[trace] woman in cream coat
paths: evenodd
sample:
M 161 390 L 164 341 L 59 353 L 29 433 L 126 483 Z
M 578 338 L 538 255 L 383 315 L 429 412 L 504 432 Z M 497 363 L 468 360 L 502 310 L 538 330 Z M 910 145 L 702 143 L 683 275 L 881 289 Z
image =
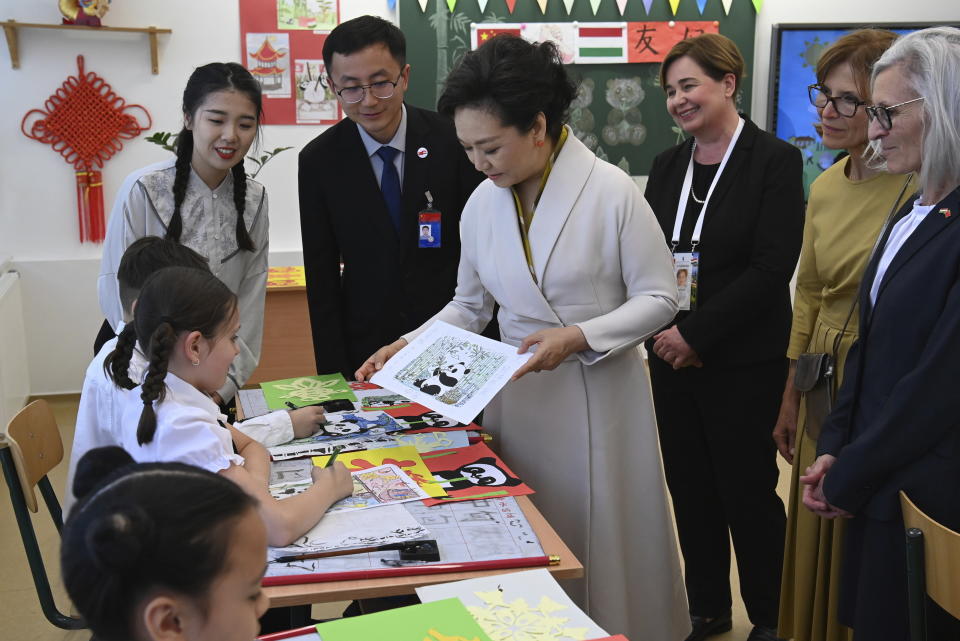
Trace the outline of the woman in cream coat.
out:
M 631 179 L 619 169 L 599 159 L 560 123 L 575 92 L 551 43 L 534 45 L 513 37 L 498 37 L 466 56 L 448 78 L 439 111 L 454 116 L 458 136 L 472 162 L 489 177 L 468 200 L 461 222 L 462 252 L 455 298 L 427 324 L 374 354 L 356 374 L 362 381 L 411 339 L 437 319 L 478 333 L 486 325 L 497 302 L 502 340 L 524 351 L 536 344 L 536 352 L 485 411 L 484 420 L 506 462 L 537 491 L 534 501 L 586 568 L 586 578 L 564 586 L 604 629 L 638 639 L 680 641 L 690 630 L 671 517 L 667 504 L 648 380 L 637 345 L 675 316 L 677 293 L 670 257 L 652 211 Z

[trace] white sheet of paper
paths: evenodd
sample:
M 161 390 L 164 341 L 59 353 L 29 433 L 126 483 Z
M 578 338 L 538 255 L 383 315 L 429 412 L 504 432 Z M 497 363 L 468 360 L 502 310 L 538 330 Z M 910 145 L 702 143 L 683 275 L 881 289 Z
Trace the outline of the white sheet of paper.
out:
M 309 441 L 297 441 L 268 448 L 272 461 L 279 461 L 332 454 L 336 447 L 340 447 L 342 453 L 371 449 L 397 447 L 397 441 L 388 434 L 380 432 L 372 433 L 368 432 L 357 437 L 315 442 Z
M 442 321 L 437 321 L 394 356 L 371 378 L 372 382 L 463 423 L 470 423 L 509 380 L 515 371 L 531 357 L 531 353 L 517 354 L 515 347 L 461 329 Z
M 513 496 L 494 498 L 444 504 L 428 507 L 419 501 L 367 510 L 325 515 L 320 525 L 335 516 L 346 515 L 365 515 L 378 520 L 367 525 L 359 524 L 352 530 L 344 529 L 345 534 L 366 537 L 387 529 L 400 528 L 405 521 L 393 516 L 386 510 L 401 507 L 430 533 L 422 538 L 437 539 L 442 563 L 477 561 L 510 558 L 543 556 L 544 552 L 536 535 Z M 399 560 L 399 551 L 382 551 L 338 557 L 269 564 L 266 576 L 277 576 L 386 568 L 380 559 Z M 289 554 L 304 553 L 304 549 L 292 549 Z
M 607 637 L 608 633 L 601 628 L 572 601 L 545 568 L 415 588 L 417 595 L 424 603 L 455 597 L 460 599 L 489 636 L 500 639 L 529 638 L 521 633 L 539 632 L 542 638 L 557 641 L 574 641 Z
M 272 559 L 281 556 L 348 548 L 366 547 L 429 538 L 431 534 L 429 529 L 419 523 L 403 505 L 396 504 L 383 506 L 375 510 L 365 510 L 349 511 L 327 514 L 310 530 L 291 545 L 286 547 L 268 549 L 268 557 Z
M 238 401 L 243 409 L 244 418 L 252 418 L 270 413 L 271 411 L 267 405 L 264 393 L 260 387 L 255 389 L 243 390 L 238 390 Z

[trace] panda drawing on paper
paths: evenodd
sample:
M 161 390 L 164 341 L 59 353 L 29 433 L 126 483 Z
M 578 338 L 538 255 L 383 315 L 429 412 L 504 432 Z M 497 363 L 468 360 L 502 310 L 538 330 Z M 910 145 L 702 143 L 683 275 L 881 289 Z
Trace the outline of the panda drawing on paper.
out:
M 472 463 L 462 466 L 455 470 L 435 471 L 434 476 L 437 481 L 441 483 L 441 487 L 446 490 L 457 490 L 478 487 L 508 487 L 521 485 L 523 481 L 512 476 L 497 465 L 497 459 L 490 457 L 483 457 Z

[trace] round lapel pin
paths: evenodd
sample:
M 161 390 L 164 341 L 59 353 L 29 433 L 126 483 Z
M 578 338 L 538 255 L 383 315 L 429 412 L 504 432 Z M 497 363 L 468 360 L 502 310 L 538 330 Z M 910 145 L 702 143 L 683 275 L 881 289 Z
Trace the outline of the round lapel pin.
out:
M 420 147 L 417 151 L 417 156 L 421 159 L 425 159 L 428 155 L 428 150 L 424 147 Z

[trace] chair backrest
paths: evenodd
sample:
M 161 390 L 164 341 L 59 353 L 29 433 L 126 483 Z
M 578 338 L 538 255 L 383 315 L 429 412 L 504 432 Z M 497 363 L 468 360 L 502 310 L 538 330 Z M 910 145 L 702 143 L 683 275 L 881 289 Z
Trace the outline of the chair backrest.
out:
M 945 527 L 927 515 L 914 504 L 905 493 L 901 490 L 900 499 L 905 527 L 918 529 L 923 533 L 924 547 L 924 560 L 926 591 L 930 597 L 953 617 L 960 619 L 960 534 Z
M 45 400 L 36 400 L 28 405 L 13 417 L 7 427 L 6 438 L 11 450 L 27 506 L 34 513 L 38 513 L 38 503 L 35 492 L 36 484 L 62 461 L 64 453 L 62 439 L 53 412 Z
M 8 424 L 6 433 L 0 433 L 0 466 L 8 486 L 12 505 L 42 610 L 49 622 L 62 629 L 81 629 L 86 626 L 82 619 L 66 615 L 60 612 L 54 599 L 29 510 L 39 511 L 34 488 L 39 488 L 57 531 L 61 531 L 63 524 L 61 506 L 46 475 L 63 459 L 63 443 L 53 414 L 46 401 L 38 400 L 23 408 Z

